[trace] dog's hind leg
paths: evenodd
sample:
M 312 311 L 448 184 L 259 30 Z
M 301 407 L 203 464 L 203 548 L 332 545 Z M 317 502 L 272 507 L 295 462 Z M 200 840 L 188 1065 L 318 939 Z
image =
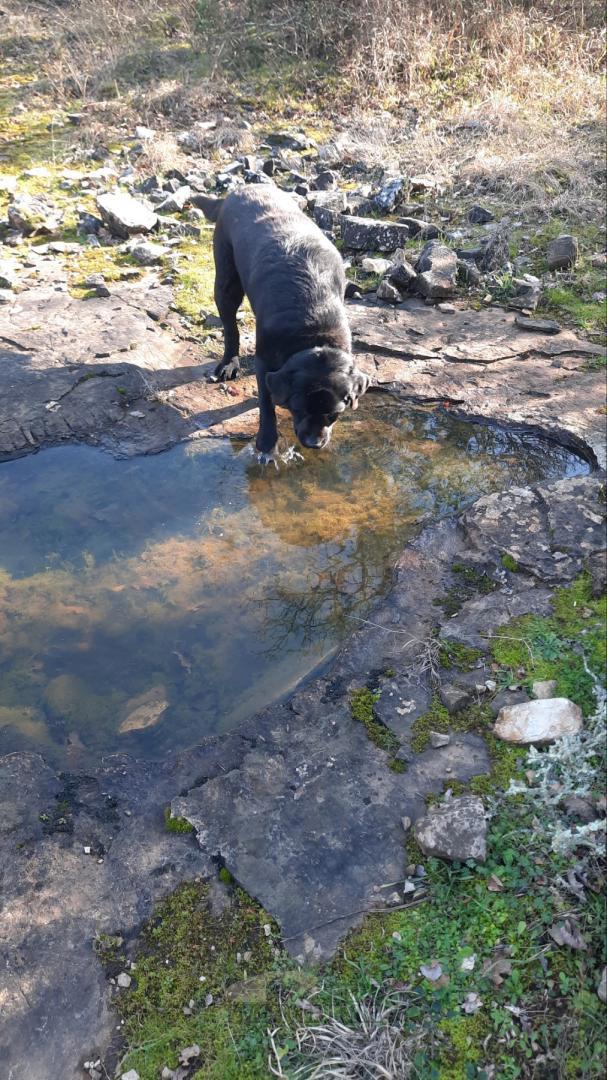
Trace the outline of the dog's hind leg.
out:
M 244 297 L 244 291 L 234 261 L 231 248 L 216 237 L 215 250 L 215 260 L 216 272 L 214 296 L 218 311 L 223 324 L 224 338 L 224 354 L 213 375 L 223 381 L 236 378 L 240 371 L 239 355 L 239 333 L 236 315 Z

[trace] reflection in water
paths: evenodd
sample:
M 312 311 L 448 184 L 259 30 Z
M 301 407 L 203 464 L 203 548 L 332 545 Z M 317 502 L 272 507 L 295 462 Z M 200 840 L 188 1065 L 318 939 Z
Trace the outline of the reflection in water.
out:
M 284 692 L 330 653 L 351 628 L 347 615 L 365 615 L 387 589 L 396 554 L 422 521 L 462 508 L 481 493 L 548 478 L 587 472 L 587 465 L 562 448 L 539 438 L 461 422 L 421 409 L 406 411 L 390 400 L 369 397 L 351 418 L 337 425 L 334 446 L 278 473 L 257 467 L 247 447 L 210 441 L 182 445 L 158 456 L 119 462 L 86 447 L 63 447 L 0 466 L 0 749 L 39 748 L 56 764 L 78 766 L 102 752 L 121 749 L 156 757 L 225 729 Z

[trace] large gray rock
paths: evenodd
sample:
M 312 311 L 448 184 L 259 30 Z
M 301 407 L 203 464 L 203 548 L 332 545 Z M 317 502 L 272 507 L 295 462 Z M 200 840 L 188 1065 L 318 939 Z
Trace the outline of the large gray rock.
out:
M 567 698 L 541 698 L 535 700 L 506 707 L 500 710 L 494 729 L 495 735 L 505 741 L 525 745 L 536 744 L 540 745 L 547 744 L 563 737 L 577 734 L 582 729 L 582 714 L 580 708 Z
M 415 268 L 417 272 L 416 288 L 423 296 L 433 299 L 443 299 L 452 295 L 455 291 L 457 270 L 457 257 L 455 252 L 438 241 L 432 240 L 427 242 L 420 255 Z
M 568 234 L 563 234 L 550 242 L 547 253 L 547 261 L 549 270 L 554 270 L 567 269 L 574 265 L 578 258 L 579 252 L 579 247 L 577 238 Z
M 405 243 L 409 235 L 407 226 L 395 223 L 354 216 L 344 216 L 341 225 L 341 234 L 343 243 L 346 248 L 356 250 L 367 250 L 394 251 Z
M 156 213 L 144 202 L 125 193 L 117 192 L 104 194 L 97 197 L 97 206 L 104 222 L 112 234 L 125 239 L 136 233 L 146 233 L 155 228 L 158 220 Z
M 468 212 L 468 221 L 473 224 L 485 224 L 495 221 L 494 215 L 491 211 L 480 205 L 477 204 L 472 206 Z
M 453 861 L 457 860 L 463 862 L 469 859 L 484 863 L 486 856 L 486 823 L 484 807 L 481 799 L 475 796 L 460 796 L 440 805 L 431 808 L 428 814 L 419 820 L 414 827 L 414 834 L 418 844 L 426 855 Z
M 311 193 L 310 200 L 314 204 L 315 208 L 319 208 L 327 209 L 335 213 L 343 213 L 347 207 L 347 197 L 344 192 L 331 190 L 325 190 Z
M 170 249 L 160 244 L 144 240 L 140 240 L 131 246 L 130 253 L 133 259 L 142 266 L 152 266 L 160 264 L 163 258 L 170 254 Z

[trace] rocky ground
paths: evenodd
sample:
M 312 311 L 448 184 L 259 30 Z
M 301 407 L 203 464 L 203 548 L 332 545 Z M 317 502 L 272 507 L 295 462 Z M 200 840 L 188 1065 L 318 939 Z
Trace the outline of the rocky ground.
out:
M 523 745 L 579 735 L 598 705 L 596 688 L 581 666 L 585 630 L 577 615 L 554 629 L 568 591 L 582 588 L 588 629 L 598 633 L 598 600 L 604 592 L 604 353 L 599 334 L 605 233 L 544 231 L 540 250 L 510 215 L 472 199 L 455 209 L 432 178 L 360 164 L 344 139 L 314 139 L 294 126 L 260 131 L 249 120 L 212 116 L 176 134 L 180 165 L 152 173 L 147 166 L 157 133 L 141 124 L 113 152 L 96 147 L 61 164 L 9 168 L 2 179 L 0 350 L 0 453 L 5 460 L 66 441 L 85 441 L 120 455 L 158 452 L 184 438 L 250 436 L 258 423 L 252 377 L 224 387 L 207 381 L 217 354 L 219 333 L 211 302 L 210 230 L 190 201 L 196 191 L 225 191 L 240 183 L 280 183 L 337 243 L 350 276 L 348 308 L 358 362 L 371 377 L 372 391 L 389 390 L 405 400 L 440 404 L 465 418 L 495 420 L 535 430 L 576 449 L 591 465 L 591 475 L 484 497 L 462 517 L 429 527 L 401 554 L 389 598 L 355 634 L 324 674 L 230 734 L 156 764 L 115 756 L 84 775 L 56 775 L 37 754 L 14 754 L 2 759 L 3 1023 L 0 1050 L 11 1080 L 68 1080 L 82 1076 L 160 1076 L 158 1060 L 146 1057 L 142 1003 L 115 1011 L 138 986 L 138 934 L 159 903 L 184 882 L 209 883 L 212 918 L 241 904 L 244 892 L 264 907 L 263 935 L 272 943 L 263 972 L 284 962 L 289 972 L 328 962 L 347 933 L 371 911 L 405 910 L 428 897 L 426 875 L 442 883 L 435 859 L 469 868 L 495 858 L 486 818 L 500 821 L 493 799 L 522 767 L 507 740 Z M 272 1036 L 263 1030 L 262 1071 L 213 1071 L 204 1047 L 185 1048 L 179 1027 L 161 1063 L 174 1076 L 270 1075 L 284 1075 Z M 573 841 L 580 826 L 605 829 L 595 780 L 586 784 L 585 810 L 561 808 Z M 584 277 L 586 334 L 551 297 Z M 541 697 L 568 701 L 551 709 L 549 729 L 529 735 L 516 708 L 532 700 L 531 720 L 537 724 Z M 178 1005 L 181 1019 L 213 1012 L 214 996 L 203 983 Z M 514 660 L 499 653 L 506 639 L 527 642 L 531 617 L 544 636 Z M 420 972 L 430 987 L 444 977 L 439 958 L 427 956 Z M 594 896 L 598 870 L 586 867 L 575 902 Z M 467 1057 L 489 1076 L 500 1051 L 498 1037 L 488 1056 Z M 594 957 L 583 977 L 595 997 L 602 966 Z M 480 996 L 471 988 L 457 1007 L 474 1020 Z M 551 633 L 563 650 L 561 669 L 545 643 Z M 553 938 L 552 950 L 567 946 L 559 920 Z M 299 989 L 300 1013 L 319 1019 Z M 555 676 L 547 694 L 536 685 L 545 675 Z M 244 339 L 250 344 L 251 314 L 244 314 Z M 553 915 L 566 919 L 567 905 L 557 901 Z M 522 999 L 507 983 L 511 1010 Z M 230 1000 L 225 979 L 216 1001 Z M 226 980 L 242 991 L 243 974 Z M 539 950 L 546 961 L 546 926 Z

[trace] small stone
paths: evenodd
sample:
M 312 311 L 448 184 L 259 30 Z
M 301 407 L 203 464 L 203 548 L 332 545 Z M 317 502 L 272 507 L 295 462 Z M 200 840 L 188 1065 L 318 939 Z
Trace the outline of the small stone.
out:
M 188 1065 L 194 1060 L 199 1057 L 201 1053 L 200 1046 L 197 1044 L 193 1044 L 186 1047 L 181 1050 L 179 1056 L 179 1063 L 182 1065 Z
M 483 863 L 486 857 L 486 834 L 487 828 L 484 807 L 481 799 L 475 796 L 460 796 L 451 798 L 449 802 L 432 807 L 426 816 L 420 819 L 414 827 L 414 836 L 425 855 L 464 862 L 470 858 Z
M 579 245 L 576 237 L 568 234 L 563 234 L 549 243 L 547 253 L 548 270 L 555 270 L 568 269 L 574 265 L 578 258 L 579 252 Z
M 161 1073 L 161 1080 L 174 1080 L 175 1076 L 175 1071 L 171 1069 L 167 1066 L 164 1066 Z
M 467 217 L 469 222 L 473 224 L 485 224 L 495 221 L 494 213 L 480 205 L 476 204 L 469 209 Z
M 430 731 L 430 743 L 433 748 L 438 748 L 447 746 L 450 742 L 450 736 L 446 733 L 434 731 Z
M 16 267 L 15 264 L 7 260 L 0 260 L 0 289 L 4 289 L 8 290 L 13 289 L 17 281 Z
M 404 895 L 406 895 L 415 892 L 416 887 L 412 881 L 406 880 L 403 886 L 403 891 Z
M 531 275 L 527 275 L 524 279 L 514 278 L 513 283 L 516 291 L 514 296 L 507 302 L 510 309 L 534 312 L 539 302 L 542 292 L 540 283 L 536 279 L 532 279 Z
M 91 854 L 91 846 L 87 845 L 83 846 L 83 852 L 86 856 Z
M 562 737 L 576 734 L 582 729 L 582 714 L 580 708 L 567 698 L 545 698 L 506 707 L 500 710 L 494 729 L 494 734 L 505 741 L 523 745 L 536 744 L 543 745 Z
M 388 280 L 402 292 L 404 292 L 410 288 L 416 280 L 417 274 L 412 265 L 408 262 L 401 248 L 394 253 L 392 264 L 388 274 Z
M 423 248 L 415 266 L 417 276 L 416 283 L 416 290 L 424 296 L 430 299 L 444 299 L 450 297 L 455 290 L 457 269 L 457 258 L 454 252 L 443 244 L 436 240 L 431 240 Z
M 410 237 L 420 240 L 428 240 L 440 238 L 442 230 L 435 224 L 422 219 L 406 216 L 398 219 L 400 223 L 405 224 L 408 228 L 410 233 Z
M 135 1069 L 131 1069 L 126 1072 L 121 1074 L 121 1080 L 140 1080 L 139 1073 Z
M 7 209 L 8 222 L 10 227 L 26 235 L 38 233 L 52 233 L 57 229 L 60 223 L 60 216 L 55 210 L 48 207 L 40 198 L 23 195 L 18 195 L 12 200 Z
M 402 299 L 400 291 L 387 280 L 382 280 L 378 286 L 376 294 L 378 299 L 393 304 L 399 304 Z
M 126 972 L 120 972 L 117 977 L 117 985 L 121 988 L 126 989 L 130 987 L 132 980 L 131 976 Z
M 89 275 L 85 278 L 83 283 L 85 287 L 90 288 L 95 288 L 104 285 L 105 281 L 103 273 L 99 272 L 94 272 Z
M 411 827 L 412 822 L 410 817 L 404 815 L 401 819 L 401 823 L 404 831 L 408 831 Z
M 137 125 L 135 128 L 135 137 L 142 141 L 148 141 L 154 138 L 156 132 L 152 129 L 143 125 Z
M 335 189 L 337 185 L 337 178 L 335 174 L 332 170 L 326 169 L 319 172 L 314 181 L 317 191 L 326 191 Z
M 460 968 L 461 971 L 468 972 L 473 971 L 475 966 L 476 960 L 476 955 L 472 954 L 461 961 Z
M 453 304 L 449 303 L 444 303 L 444 302 L 437 305 L 439 311 L 448 314 L 454 314 L 457 309 Z
M 12 290 L 0 289 L 0 304 L 6 304 L 12 302 L 16 298 Z
M 560 333 L 562 328 L 560 324 L 554 320 L 529 318 L 518 314 L 515 318 L 515 324 L 521 329 L 532 332 L 548 334 L 552 335 Z
M 484 685 L 486 690 L 490 692 L 495 692 L 497 689 L 497 682 L 492 679 L 487 679 Z
M 191 193 L 189 185 L 182 185 L 175 191 L 169 194 L 161 203 L 156 206 L 156 211 L 164 213 L 180 213 L 184 208 L 185 204 L 189 201 Z
M 389 272 L 392 266 L 391 260 L 386 259 L 366 257 L 362 259 L 361 266 L 364 271 L 371 273 L 379 274 L 383 275 Z
M 466 259 L 457 257 L 457 276 L 459 281 L 464 284 L 470 286 L 475 287 L 480 284 L 482 275 L 479 269 L 471 259 Z
M 540 680 L 533 683 L 531 688 L 532 694 L 535 699 L 547 699 L 554 698 L 556 693 L 557 684 L 555 680 Z
M 392 907 L 397 906 L 401 904 L 402 898 L 400 894 L 395 891 L 388 896 L 385 901 L 387 907 Z
M 169 253 L 169 249 L 160 244 L 142 240 L 138 242 L 130 248 L 131 257 L 139 264 L 145 266 L 151 266 L 158 265 Z
M 374 199 L 375 204 L 379 210 L 385 213 L 391 213 L 402 197 L 405 181 L 403 177 L 395 177 L 386 181 Z
M 442 686 L 440 690 L 440 698 L 441 702 L 447 709 L 450 714 L 454 714 L 471 704 L 472 698 L 471 688 L 459 686 L 455 684 Z
M 597 812 L 596 808 L 589 800 L 579 796 L 571 795 L 564 799 L 564 806 L 568 815 L 584 823 L 589 823 L 596 820 L 597 816 Z
M 597 988 L 597 994 L 599 998 L 603 1003 L 607 1003 L 607 965 L 603 969 L 601 977 L 599 984 Z

